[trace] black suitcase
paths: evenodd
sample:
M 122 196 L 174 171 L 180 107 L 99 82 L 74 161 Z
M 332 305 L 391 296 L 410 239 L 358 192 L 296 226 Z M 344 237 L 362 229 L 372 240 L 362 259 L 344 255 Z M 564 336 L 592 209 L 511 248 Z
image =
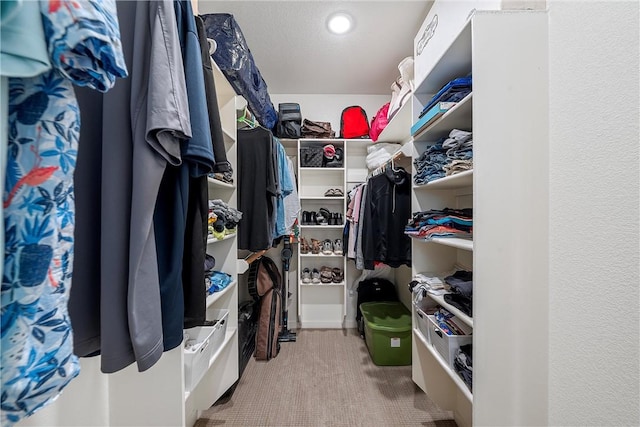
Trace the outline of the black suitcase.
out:
M 372 278 L 361 281 L 360 282 L 357 289 L 357 308 L 356 321 L 359 333 L 364 338 L 364 320 L 361 312 L 360 305 L 365 302 L 382 301 L 392 302 L 399 301 L 395 285 L 389 280 L 381 278 Z

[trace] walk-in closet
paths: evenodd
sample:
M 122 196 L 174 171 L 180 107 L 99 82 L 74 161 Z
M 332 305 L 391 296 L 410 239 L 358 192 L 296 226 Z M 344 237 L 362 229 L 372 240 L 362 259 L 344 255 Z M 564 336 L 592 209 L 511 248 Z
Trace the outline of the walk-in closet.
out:
M 489 0 L 316 1 L 190 0 L 3 0 L 0 15 L 0 174 L 4 185 L 2 211 L 0 425 L 10 427 L 124 426 L 175 427 L 254 426 L 640 426 L 640 7 L 637 1 Z

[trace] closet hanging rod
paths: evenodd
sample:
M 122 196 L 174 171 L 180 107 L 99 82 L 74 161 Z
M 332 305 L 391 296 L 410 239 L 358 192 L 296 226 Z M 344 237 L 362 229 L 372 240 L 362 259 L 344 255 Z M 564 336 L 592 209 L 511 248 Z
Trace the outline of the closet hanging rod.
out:
M 378 175 L 382 173 L 390 166 L 393 168 L 395 166 L 394 164 L 395 160 L 396 160 L 402 156 L 406 156 L 405 154 L 402 150 L 398 150 L 400 151 L 397 151 L 392 155 L 390 159 L 386 160 L 383 164 L 372 171 L 369 175 L 369 177 L 377 176 Z

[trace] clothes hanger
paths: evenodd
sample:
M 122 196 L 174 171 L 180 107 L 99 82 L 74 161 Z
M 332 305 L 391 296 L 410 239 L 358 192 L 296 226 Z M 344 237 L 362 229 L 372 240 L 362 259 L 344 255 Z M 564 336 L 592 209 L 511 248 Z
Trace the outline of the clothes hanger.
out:
M 243 114 L 237 119 L 238 123 L 241 123 L 252 129 L 258 126 L 258 124 L 254 117 L 249 110 L 247 106 L 245 106 L 243 110 Z

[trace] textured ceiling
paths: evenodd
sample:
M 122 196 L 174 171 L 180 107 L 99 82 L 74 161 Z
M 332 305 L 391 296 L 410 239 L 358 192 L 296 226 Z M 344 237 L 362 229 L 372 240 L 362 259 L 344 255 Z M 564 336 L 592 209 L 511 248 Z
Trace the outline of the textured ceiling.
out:
M 240 1 L 198 0 L 199 14 L 214 13 L 229 13 L 233 14 L 243 33 L 258 67 L 272 94 L 388 94 L 392 83 L 399 74 L 397 65 L 404 57 L 412 55 L 413 39 L 433 2 L 422 1 Z M 346 11 L 355 18 L 355 28 L 349 33 L 341 36 L 330 34 L 326 29 L 326 18 L 335 11 Z

